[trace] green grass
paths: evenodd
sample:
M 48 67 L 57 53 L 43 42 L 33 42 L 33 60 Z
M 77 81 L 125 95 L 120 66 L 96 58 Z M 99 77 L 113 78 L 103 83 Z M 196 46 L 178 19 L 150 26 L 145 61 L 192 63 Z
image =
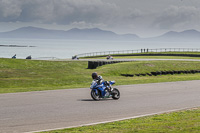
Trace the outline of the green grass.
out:
M 99 71 L 100 70 L 106 74 L 104 75 L 113 75 L 118 76 L 123 73 L 124 74 L 130 74 L 145 73 L 149 73 L 155 71 L 160 71 L 177 70 L 190 70 L 194 69 L 196 70 L 200 69 L 200 62 L 196 62 L 180 61 L 136 61 L 134 62 L 127 62 L 115 64 L 111 65 L 113 66 L 111 68 L 110 65 L 107 65 L 103 67 L 99 67 Z
M 0 59 L 0 93 L 15 92 L 35 91 L 36 90 L 49 90 L 53 89 L 72 88 L 87 86 L 90 80 L 89 73 L 87 69 L 87 62 L 80 62 L 68 61 L 64 62 L 42 61 L 22 60 L 8 59 Z
M 197 109 L 187 110 L 176 112 L 171 113 L 167 113 L 159 115 L 150 116 L 139 118 L 121 121 L 103 124 L 100 124 L 92 126 L 87 126 L 75 128 L 72 128 L 60 130 L 45 132 L 48 133 L 92 133 L 96 132 L 101 133 L 148 133 L 169 133 L 167 132 L 174 133 L 199 133 L 200 131 L 200 108 Z
M 175 81 L 196 80 L 200 80 L 200 74 L 188 74 L 174 75 L 156 76 L 148 77 L 150 76 L 142 77 L 124 77 L 120 74 L 127 74 L 148 73 L 154 71 L 177 70 L 200 70 L 200 62 L 178 61 L 149 61 L 127 62 L 107 65 L 99 67 L 94 70 L 87 69 L 87 65 L 88 65 L 86 61 L 37 61 L 31 60 L 9 59 L 0 59 L 0 93 L 5 93 L 24 92 L 31 91 L 54 90 L 59 89 L 78 88 L 89 87 L 92 81 L 91 76 L 91 72 L 98 72 L 98 74 L 102 75 L 105 80 L 116 80 L 116 85 L 137 84 L 147 83 L 166 82 Z
M 200 52 L 189 52 L 185 51 L 184 53 L 184 51 L 178 52 L 174 52 L 173 50 L 170 52 L 147 52 L 139 53 L 135 53 L 125 54 L 127 55 L 142 55 L 140 54 L 145 55 L 158 54 L 168 55 L 172 54 L 176 54 L 179 55 L 177 54 L 190 55 L 200 55 Z M 117 54 L 115 55 L 123 56 L 124 54 Z
M 113 56 L 115 60 L 116 59 L 200 59 L 200 57 L 193 57 L 179 56 L 123 56 L 125 57 L 121 56 Z M 105 56 L 104 58 L 100 57 L 102 58 L 100 59 L 105 59 Z
M 153 56 L 150 55 L 146 56 L 111 56 L 115 59 L 200 59 L 200 57 L 194 57 L 180 56 Z M 95 57 L 87 58 L 81 58 L 84 59 L 106 59 L 106 56 L 102 57 L 97 57 L 93 58 Z
M 175 59 L 173 58 L 180 59 L 200 59 L 200 57 L 189 57 L 189 55 L 200 55 L 200 52 L 147 52 L 149 53 L 145 52 L 147 53 L 138 53 L 122 54 L 114 54 L 112 55 L 114 59 L 121 59 L 126 58 L 130 59 L 131 58 L 136 59 L 134 58 L 138 59 L 139 57 L 139 59 L 143 58 L 152 59 Z M 105 56 L 99 56 L 83 57 L 80 58 L 84 59 L 91 59 L 89 58 L 94 59 L 105 59 L 107 58 L 105 57 L 109 55 L 103 55 Z M 179 56 L 177 55 L 179 54 L 186 55 L 184 56 Z M 178 56 L 174 56 L 173 55 L 169 56 L 170 54 L 174 54 Z M 158 55 L 161 54 L 163 55 L 163 56 Z M 156 53 L 158 56 L 155 56 Z M 138 55 L 142 55 L 143 56 L 138 56 Z

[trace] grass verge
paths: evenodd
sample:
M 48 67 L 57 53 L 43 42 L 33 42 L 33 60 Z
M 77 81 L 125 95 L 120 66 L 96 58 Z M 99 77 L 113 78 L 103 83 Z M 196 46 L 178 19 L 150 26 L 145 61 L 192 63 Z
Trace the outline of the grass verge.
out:
M 38 61 L 31 60 L 9 59 L 0 59 L 0 93 L 7 93 L 24 92 L 31 91 L 54 90 L 59 89 L 78 88 L 89 87 L 92 81 L 91 76 L 91 72 L 98 72 L 98 74 L 102 75 L 105 80 L 115 80 L 117 85 L 137 84 L 148 83 L 164 82 L 177 81 L 196 80 L 200 80 L 200 74 L 188 74 L 172 75 L 158 76 L 124 77 L 120 74 L 127 74 L 148 73 L 153 71 L 188 70 L 200 70 L 200 62 L 188 61 L 147 61 L 127 62 L 107 65 L 99 67 L 94 70 L 87 69 L 87 61 Z
M 164 133 L 168 132 L 179 133 L 199 133 L 200 131 L 200 108 L 195 108 L 197 109 L 186 110 L 177 112 L 167 113 L 159 115 L 150 116 L 139 118 L 121 121 L 103 124 L 96 125 L 92 126 L 87 126 L 75 128 L 72 128 L 60 130 L 45 132 L 46 133 L 92 133 L 96 132 L 101 133 L 130 133 L 134 132 L 147 133 Z
M 124 59 L 122 58 L 131 59 L 140 59 L 144 58 L 151 59 L 175 59 L 173 58 L 180 59 L 200 59 L 200 57 L 197 56 L 200 56 L 200 52 L 147 52 L 145 53 L 138 53 L 122 54 L 114 54 L 112 55 L 114 59 Z M 109 55 L 100 55 L 102 56 L 94 56 L 82 57 L 79 58 L 83 59 L 105 59 L 107 58 L 105 57 Z M 193 56 L 197 55 L 196 56 L 198 57 L 191 57 Z

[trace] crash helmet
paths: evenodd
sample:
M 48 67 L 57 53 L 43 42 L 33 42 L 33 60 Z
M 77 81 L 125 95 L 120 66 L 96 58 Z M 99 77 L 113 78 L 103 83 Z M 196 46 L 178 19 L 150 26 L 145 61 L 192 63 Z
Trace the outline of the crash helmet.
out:
M 97 72 L 93 72 L 95 73 L 92 73 L 92 78 L 95 79 L 99 76 L 98 75 Z

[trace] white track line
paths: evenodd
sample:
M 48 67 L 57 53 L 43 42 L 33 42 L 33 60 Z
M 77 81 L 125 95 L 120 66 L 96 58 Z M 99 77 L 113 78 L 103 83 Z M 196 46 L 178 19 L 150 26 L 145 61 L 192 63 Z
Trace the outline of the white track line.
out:
M 92 123 L 79 125 L 75 126 L 65 127 L 50 129 L 42 130 L 35 131 L 25 132 L 26 133 L 30 133 L 43 132 L 47 131 L 60 130 L 69 128 L 73 128 L 86 126 L 90 126 L 100 124 L 115 122 L 120 121 L 132 119 L 143 117 L 148 116 L 158 115 L 161 114 L 174 112 L 184 110 L 192 109 L 192 108 L 197 108 L 195 107 L 189 108 L 184 108 L 171 110 L 158 112 L 159 113 L 154 113 L 141 115 L 130 117 L 119 119 L 107 121 Z

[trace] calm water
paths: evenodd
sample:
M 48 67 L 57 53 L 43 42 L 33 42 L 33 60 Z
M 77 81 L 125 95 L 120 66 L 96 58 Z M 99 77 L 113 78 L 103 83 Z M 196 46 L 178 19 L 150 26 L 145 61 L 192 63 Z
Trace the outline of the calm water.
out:
M 127 50 L 135 50 L 143 48 L 150 48 L 148 49 L 157 48 L 199 48 L 199 43 L 195 42 L 144 42 L 122 41 L 102 41 L 72 40 L 63 40 L 31 39 L 0 39 L 0 45 L 10 45 L 29 46 L 27 47 L 0 47 L 0 58 L 11 58 L 15 53 L 17 56 L 17 58 L 23 59 L 27 57 L 29 55 L 31 55 L 33 59 L 48 59 L 57 58 L 61 59 L 70 58 L 74 55 L 79 54 L 90 52 L 110 51 Z M 34 47 L 28 47 L 30 46 L 36 46 Z

